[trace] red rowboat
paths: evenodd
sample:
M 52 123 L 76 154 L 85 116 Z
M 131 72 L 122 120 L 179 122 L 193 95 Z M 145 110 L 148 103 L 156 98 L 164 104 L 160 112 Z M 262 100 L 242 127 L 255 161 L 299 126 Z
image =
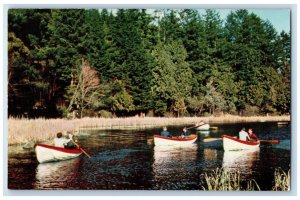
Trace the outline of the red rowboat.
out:
M 232 137 L 225 135 L 223 137 L 223 145 L 224 151 L 244 150 L 256 149 L 259 148 L 260 143 L 258 140 L 257 142 L 253 141 L 246 141 L 242 140 Z
M 57 161 L 65 160 L 77 157 L 81 155 L 82 153 L 82 151 L 78 149 L 70 149 L 52 146 L 44 144 L 37 144 L 35 147 L 36 154 L 38 162 L 41 163 Z
M 197 135 L 193 135 L 193 134 L 186 138 L 174 137 L 166 137 L 158 135 L 154 135 L 154 144 L 157 145 L 173 145 L 182 146 L 189 145 L 193 143 L 197 140 Z

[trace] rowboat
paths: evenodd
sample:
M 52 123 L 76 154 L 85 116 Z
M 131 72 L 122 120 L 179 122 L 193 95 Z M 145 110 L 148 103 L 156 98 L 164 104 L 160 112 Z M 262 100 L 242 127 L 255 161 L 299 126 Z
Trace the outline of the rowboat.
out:
M 164 146 L 173 145 L 180 146 L 184 146 L 189 145 L 193 143 L 197 140 L 197 135 L 196 135 L 193 134 L 186 138 L 174 137 L 167 137 L 158 135 L 154 135 L 154 144 L 158 146 L 160 145 Z
M 70 149 L 52 146 L 44 144 L 37 144 L 35 147 L 36 154 L 38 162 L 41 163 L 58 161 L 71 159 L 80 156 L 82 153 L 82 151 L 78 149 Z
M 223 137 L 223 145 L 224 151 L 228 151 L 243 150 L 251 150 L 259 148 L 260 143 L 258 140 L 257 142 L 251 141 L 245 141 L 232 137 L 225 135 Z
M 210 125 L 208 124 L 204 124 L 196 128 L 196 130 L 209 130 L 210 129 Z

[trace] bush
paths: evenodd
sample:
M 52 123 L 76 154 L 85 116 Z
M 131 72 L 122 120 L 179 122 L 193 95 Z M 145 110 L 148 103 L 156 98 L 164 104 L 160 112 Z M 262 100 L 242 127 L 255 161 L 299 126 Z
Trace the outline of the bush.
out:
M 260 113 L 260 109 L 256 106 L 251 106 L 247 105 L 245 109 L 242 113 L 243 116 L 252 116 L 259 115 Z
M 104 110 L 100 110 L 98 113 L 99 118 L 100 117 L 107 118 L 112 118 L 113 116 L 111 112 Z
M 176 117 L 173 112 L 165 112 L 164 115 L 164 117 L 171 118 Z
M 149 110 L 146 115 L 148 117 L 154 117 L 154 111 L 153 110 Z

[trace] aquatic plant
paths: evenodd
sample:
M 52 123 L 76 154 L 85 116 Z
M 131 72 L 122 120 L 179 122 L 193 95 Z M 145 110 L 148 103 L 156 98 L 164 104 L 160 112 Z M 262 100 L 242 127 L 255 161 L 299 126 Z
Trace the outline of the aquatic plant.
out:
M 281 168 L 277 168 L 274 173 L 274 185 L 272 189 L 274 191 L 290 191 L 290 185 L 291 181 L 290 176 L 290 171 L 289 169 L 287 173 L 282 170 Z
M 235 172 L 230 172 L 226 170 L 223 168 L 218 168 L 214 170 L 213 170 L 211 174 L 209 174 L 205 173 L 205 179 L 207 186 L 207 187 L 202 186 L 204 190 L 215 191 L 237 191 L 244 190 L 249 191 L 256 190 L 260 190 L 259 186 L 258 185 L 255 180 L 251 180 L 247 181 L 247 185 L 245 189 L 242 186 L 241 175 L 239 170 Z

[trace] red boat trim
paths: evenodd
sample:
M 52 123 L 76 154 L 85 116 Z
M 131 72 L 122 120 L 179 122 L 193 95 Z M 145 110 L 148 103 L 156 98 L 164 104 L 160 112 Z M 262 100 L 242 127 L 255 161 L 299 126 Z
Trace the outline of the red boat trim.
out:
M 43 144 L 36 144 L 36 146 L 38 146 L 54 150 L 62 152 L 74 154 L 78 154 L 82 153 L 82 151 L 78 149 L 72 149 L 57 147 L 49 145 Z
M 170 138 L 172 137 L 167 137 L 159 135 L 154 135 L 155 138 L 166 139 L 166 140 L 181 141 L 189 141 L 194 139 L 198 136 L 194 135 L 190 135 L 193 137 L 187 138 L 180 138 L 174 137 Z
M 230 139 L 243 144 L 249 145 L 253 145 L 254 146 L 259 144 L 259 142 L 255 142 L 247 141 L 240 140 L 236 138 L 225 135 L 221 137 L 225 138 Z

